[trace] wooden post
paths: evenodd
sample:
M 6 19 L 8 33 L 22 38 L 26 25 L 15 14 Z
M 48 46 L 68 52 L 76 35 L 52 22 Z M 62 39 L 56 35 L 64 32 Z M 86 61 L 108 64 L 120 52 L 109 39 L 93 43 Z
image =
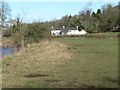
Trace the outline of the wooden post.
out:
M 22 50 L 24 51 L 24 36 L 22 36 L 21 43 Z
M 2 46 L 2 59 L 4 55 L 3 48 L 3 44 L 2 40 L 3 40 L 2 36 L 3 32 L 3 22 L 4 24 L 3 19 L 3 5 L 4 1 L 2 0 L 0 3 L 0 13 L 1 11 L 0 19 L 0 23 L 1 35 L 0 39 Z

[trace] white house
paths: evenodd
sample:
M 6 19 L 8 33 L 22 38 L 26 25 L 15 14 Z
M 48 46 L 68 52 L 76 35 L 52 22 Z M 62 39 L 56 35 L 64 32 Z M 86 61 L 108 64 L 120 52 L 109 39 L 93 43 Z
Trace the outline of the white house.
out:
M 79 31 L 78 29 L 78 25 L 76 28 L 65 28 L 65 26 L 62 27 L 64 28 L 53 28 L 53 27 L 52 25 L 51 35 L 57 36 L 66 35 L 86 35 L 88 33 L 84 30 Z

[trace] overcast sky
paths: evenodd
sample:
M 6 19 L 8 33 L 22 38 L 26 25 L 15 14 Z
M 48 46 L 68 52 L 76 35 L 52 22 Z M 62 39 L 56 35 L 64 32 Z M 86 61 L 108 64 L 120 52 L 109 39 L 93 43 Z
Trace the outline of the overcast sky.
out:
M 91 10 L 96 12 L 97 10 L 98 9 L 102 7 L 103 5 L 111 3 L 109 4 L 112 4 L 114 6 L 118 4 L 118 2 L 84 2 L 86 1 L 82 2 L 81 1 L 79 2 L 8 2 L 8 4 L 10 7 L 12 11 L 11 10 L 12 18 L 14 18 L 19 17 L 23 19 L 23 20 L 27 22 L 38 21 L 48 21 L 56 19 L 60 19 L 63 16 L 72 14 L 71 15 L 79 14 L 78 13 L 78 12 L 87 8 L 91 9 Z

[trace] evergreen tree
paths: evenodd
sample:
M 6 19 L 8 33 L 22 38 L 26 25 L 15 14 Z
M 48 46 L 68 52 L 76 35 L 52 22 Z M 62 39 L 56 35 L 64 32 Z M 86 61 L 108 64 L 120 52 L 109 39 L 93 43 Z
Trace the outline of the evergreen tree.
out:
M 101 9 L 98 9 L 97 12 L 97 14 L 101 14 Z
M 96 17 L 96 16 L 95 12 L 92 12 L 92 16 L 95 17 Z

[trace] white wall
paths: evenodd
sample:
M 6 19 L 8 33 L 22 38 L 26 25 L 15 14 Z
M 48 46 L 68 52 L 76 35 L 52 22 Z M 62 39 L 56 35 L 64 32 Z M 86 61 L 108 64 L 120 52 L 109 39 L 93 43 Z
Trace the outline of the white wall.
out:
M 77 30 L 68 30 L 67 36 L 68 35 L 86 35 L 88 33 L 84 30 L 79 31 Z M 55 33 L 55 36 L 59 36 L 61 31 L 62 30 L 51 30 L 51 35 L 54 35 Z M 62 35 L 64 35 L 63 33 Z
M 59 36 L 61 31 L 62 30 L 52 30 L 51 33 L 53 36 L 55 33 L 55 36 Z
M 80 31 L 76 30 L 69 30 L 67 34 L 68 35 L 83 35 L 87 34 L 87 32 L 83 30 Z

